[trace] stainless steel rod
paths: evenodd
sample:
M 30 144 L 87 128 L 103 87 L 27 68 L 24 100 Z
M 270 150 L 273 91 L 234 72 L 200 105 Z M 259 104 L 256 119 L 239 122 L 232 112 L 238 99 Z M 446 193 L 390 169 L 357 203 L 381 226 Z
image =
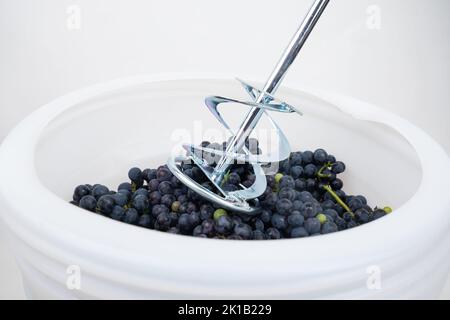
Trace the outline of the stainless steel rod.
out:
M 289 44 L 275 68 L 266 83 L 261 94 L 257 98 L 255 102 L 260 103 L 264 98 L 264 92 L 271 94 L 275 93 L 289 68 L 297 56 L 307 39 L 329 2 L 329 0 L 316 0 Z M 231 153 L 240 150 L 249 136 L 264 112 L 264 110 L 259 108 L 253 107 L 249 112 L 227 147 L 226 152 Z M 216 183 L 220 184 L 230 165 L 230 159 L 224 155 L 219 161 L 214 171 L 213 178 Z

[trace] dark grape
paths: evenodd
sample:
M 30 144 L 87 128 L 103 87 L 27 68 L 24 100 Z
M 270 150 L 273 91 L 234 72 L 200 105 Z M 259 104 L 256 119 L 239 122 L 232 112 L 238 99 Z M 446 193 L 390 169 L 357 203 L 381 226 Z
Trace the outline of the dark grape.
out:
M 210 202 L 188 188 L 164 165 L 155 169 L 149 168 L 142 171 L 137 167 L 129 169 L 128 176 L 131 182 L 124 182 L 119 185 L 116 192 L 100 184 L 91 185 L 83 183 L 75 188 L 71 203 L 85 210 L 101 213 L 105 217 L 146 228 L 172 233 L 206 238 L 238 240 L 269 240 L 287 238 L 300 238 L 332 233 L 352 228 L 383 217 L 392 211 L 389 207 L 371 209 L 365 196 L 359 195 L 348 195 L 343 191 L 344 185 L 339 175 L 346 170 L 345 164 L 323 149 L 318 149 L 314 151 L 292 152 L 288 158 L 278 163 L 278 172 L 266 176 L 267 186 L 264 192 L 259 198 L 261 212 L 256 216 L 239 215 Z M 230 168 L 220 188 L 228 192 L 251 187 L 256 179 L 252 165 L 234 163 Z M 219 193 L 218 188 L 208 180 L 202 170 L 192 163 L 184 162 L 181 165 L 183 173 L 211 192 Z M 253 153 L 261 153 L 257 139 L 250 138 L 246 142 L 247 148 Z M 204 141 L 201 146 L 223 151 L 227 143 L 211 143 Z M 220 157 L 212 152 L 203 152 L 204 159 L 215 163 Z

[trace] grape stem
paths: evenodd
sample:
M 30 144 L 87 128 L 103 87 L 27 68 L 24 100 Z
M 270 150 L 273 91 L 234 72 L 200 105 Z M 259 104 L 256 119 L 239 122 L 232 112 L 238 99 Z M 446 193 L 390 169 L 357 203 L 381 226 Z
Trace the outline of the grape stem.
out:
M 326 163 L 321 167 L 317 173 L 318 178 L 328 178 L 331 176 L 328 174 L 324 174 L 322 173 L 324 169 L 330 169 L 332 164 L 329 162 Z
M 222 186 L 227 182 L 231 172 L 231 170 L 228 170 L 226 174 L 225 174 L 222 182 L 221 185 Z
M 350 213 L 353 219 L 354 215 L 353 212 L 351 210 L 345 203 L 332 189 L 330 185 L 324 185 L 323 187 L 327 192 L 331 194 L 331 195 L 341 207 L 343 207 L 346 211 Z

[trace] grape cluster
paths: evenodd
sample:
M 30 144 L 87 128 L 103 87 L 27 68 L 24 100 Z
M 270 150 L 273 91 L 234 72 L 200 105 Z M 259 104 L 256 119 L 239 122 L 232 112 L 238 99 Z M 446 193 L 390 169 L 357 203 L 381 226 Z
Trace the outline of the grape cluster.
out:
M 280 162 L 278 174 L 267 176 L 267 189 L 259 198 L 262 209 L 259 215 L 251 217 L 229 212 L 204 199 L 181 183 L 165 165 L 152 169 L 131 168 L 128 173 L 129 182 L 121 183 L 115 192 L 102 185 L 80 185 L 75 189 L 71 203 L 85 209 L 119 221 L 151 229 L 172 233 L 207 238 L 245 240 L 258 240 L 306 237 L 331 233 L 355 227 L 380 218 L 392 211 L 389 207 L 372 209 L 363 195 L 347 195 L 343 190 L 343 181 L 337 176 L 345 171 L 346 165 L 321 148 L 314 151 L 293 152 L 288 159 Z M 229 191 L 251 186 L 256 181 L 250 164 L 233 164 L 225 176 L 222 188 Z M 193 164 L 183 163 L 182 168 L 184 173 L 211 191 L 217 192 L 216 188 L 206 177 L 200 169 Z M 201 145 L 216 149 L 224 149 L 227 144 L 212 144 L 205 142 Z M 260 153 L 259 148 L 254 143 L 252 153 Z M 209 154 L 211 164 L 217 160 L 214 155 Z

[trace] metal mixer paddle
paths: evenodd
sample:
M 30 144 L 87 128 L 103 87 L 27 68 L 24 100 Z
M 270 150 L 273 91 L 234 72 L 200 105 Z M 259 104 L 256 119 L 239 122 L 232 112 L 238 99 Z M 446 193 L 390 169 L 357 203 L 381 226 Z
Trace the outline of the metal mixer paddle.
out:
M 188 152 L 186 157 L 176 157 L 168 159 L 168 167 L 177 178 L 189 188 L 206 199 L 215 203 L 221 207 L 240 213 L 252 215 L 257 214 L 260 210 L 257 198 L 263 194 L 267 186 L 266 178 L 261 163 L 267 163 L 281 161 L 290 156 L 290 146 L 286 137 L 278 126 L 265 111 L 273 111 L 287 113 L 301 113 L 292 106 L 273 97 L 287 71 L 297 56 L 314 27 L 328 4 L 329 0 L 316 0 L 301 24 L 266 83 L 262 91 L 244 82 L 239 80 L 251 98 L 251 101 L 243 101 L 217 96 L 208 97 L 204 100 L 208 108 L 219 121 L 233 135 L 225 151 L 187 144 L 182 147 Z M 254 155 L 245 147 L 245 142 L 259 121 L 263 114 L 266 114 L 271 124 L 277 132 L 279 140 L 279 149 L 276 154 Z M 248 163 L 252 165 L 255 177 L 255 181 L 253 185 L 247 188 L 241 185 L 242 189 L 234 191 L 223 190 L 222 185 L 224 178 L 230 167 L 236 160 L 242 163 Z M 232 102 L 252 107 L 237 131 L 233 132 L 218 110 L 218 105 Z M 201 169 L 206 176 L 222 195 L 212 192 L 183 173 L 182 164 L 185 160 L 190 160 Z M 211 166 L 203 157 L 198 155 L 204 153 L 219 155 L 220 159 L 215 166 Z

